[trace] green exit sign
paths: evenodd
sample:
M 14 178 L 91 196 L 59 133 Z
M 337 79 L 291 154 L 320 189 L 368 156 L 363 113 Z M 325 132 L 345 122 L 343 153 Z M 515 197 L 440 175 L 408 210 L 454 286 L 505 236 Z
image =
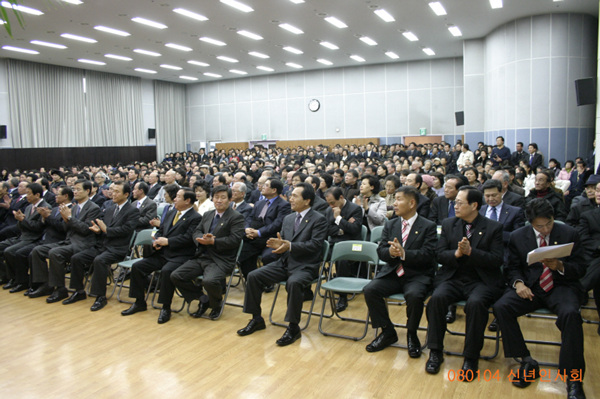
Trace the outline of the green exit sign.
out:
M 419 129 L 419 133 L 421 136 L 425 136 L 427 133 L 427 129 L 425 128 L 421 128 Z

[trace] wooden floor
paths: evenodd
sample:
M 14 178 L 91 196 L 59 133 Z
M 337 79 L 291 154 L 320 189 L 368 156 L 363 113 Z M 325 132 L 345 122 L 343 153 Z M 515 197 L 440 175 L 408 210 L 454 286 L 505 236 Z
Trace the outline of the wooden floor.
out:
M 323 336 L 318 330 L 318 320 L 314 318 L 298 343 L 282 348 L 274 345 L 285 329 L 267 324 L 267 329 L 246 337 L 237 337 L 236 330 L 245 326 L 249 318 L 240 308 L 227 306 L 221 320 L 194 319 L 184 312 L 174 315 L 168 324 L 157 325 L 158 311 L 154 309 L 125 318 L 119 313 L 130 305 L 119 303 L 114 296 L 100 312 L 90 312 L 92 299 L 70 305 L 46 304 L 44 298 L 32 299 L 0 290 L 0 343 L 0 398 L 307 398 L 487 398 L 561 398 L 566 396 L 565 383 L 555 382 L 556 370 L 551 368 L 551 381 L 537 381 L 525 390 L 513 387 L 508 380 L 509 370 L 517 368 L 517 363 L 500 355 L 493 360 L 479 362 L 483 380 L 468 383 L 452 381 L 453 371 L 461 369 L 462 357 L 446 356 L 440 375 L 428 375 L 424 369 L 428 351 L 419 359 L 410 359 L 404 349 L 390 348 L 378 353 L 367 353 L 365 347 L 374 337 L 373 329 L 361 342 Z M 596 349 L 600 339 L 596 332 L 597 325 L 584 324 L 587 370 L 584 386 L 588 398 L 600 398 L 600 352 Z M 520 322 L 529 331 L 527 338 L 557 340 L 560 334 L 552 321 L 524 319 Z M 530 345 L 533 357 L 539 360 L 558 361 L 558 347 Z M 362 296 L 351 301 L 347 313 L 359 316 L 366 310 Z M 463 338 L 446 336 L 446 349 L 461 351 Z M 405 322 L 404 306 L 393 306 L 391 312 L 395 321 Z M 336 322 L 332 327 L 358 333 L 358 324 Z M 241 302 L 244 296 L 240 288 L 232 288 L 231 301 Z M 273 293 L 263 295 L 264 317 L 273 299 Z M 464 315 L 459 310 L 459 317 L 452 327 L 459 330 L 464 327 Z M 584 316 L 597 321 L 596 311 L 584 310 Z M 500 380 L 483 381 L 485 370 L 487 376 L 496 374 Z M 276 309 L 276 316 L 283 316 L 284 299 Z M 405 330 L 398 330 L 401 341 L 405 341 Z M 486 343 L 485 353 L 494 348 Z

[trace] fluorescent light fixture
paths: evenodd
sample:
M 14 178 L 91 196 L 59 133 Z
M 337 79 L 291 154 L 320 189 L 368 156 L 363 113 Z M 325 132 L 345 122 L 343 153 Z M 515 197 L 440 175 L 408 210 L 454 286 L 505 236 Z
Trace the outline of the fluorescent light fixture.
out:
M 435 54 L 435 52 L 430 48 L 422 48 L 423 52 L 430 56 L 436 55 Z
M 59 49 L 65 49 L 68 47 L 67 46 L 59 44 L 53 43 L 37 40 L 31 40 L 30 43 L 33 44 Z
M 165 46 L 171 48 L 183 51 L 189 52 L 193 50 L 193 49 L 189 47 L 176 44 L 172 43 L 166 43 Z
M 6 45 L 1 47 L 3 48 L 1 49 L 12 51 L 24 53 L 29 54 L 39 54 L 39 52 L 38 51 L 22 48 L 11 46 Z
M 323 41 L 319 44 L 327 48 L 332 50 L 336 50 L 340 48 L 336 45 L 332 43 L 325 41 Z
M 275 69 L 265 66 L 257 66 L 256 68 L 260 70 L 266 71 L 269 72 L 273 72 L 274 70 Z
M 365 43 L 370 46 L 374 46 L 377 45 L 377 42 L 370 38 L 366 36 L 362 36 L 361 38 L 360 36 L 360 40 L 364 42 Z
M 257 34 L 244 30 L 240 30 L 236 32 L 241 35 L 249 38 L 255 40 L 262 40 L 263 38 L 263 37 Z
M 105 54 L 104 56 L 108 58 L 110 58 L 123 61 L 132 61 L 132 58 L 118 55 L 110 54 Z
M 203 74 L 203 75 L 216 78 L 220 78 L 223 76 L 218 74 L 207 72 Z
M 160 29 L 166 29 L 167 27 L 166 25 L 154 21 L 139 17 L 136 17 L 132 18 L 132 21 L 149 26 Z
M 0 25 L 5 24 L 6 24 L 6 21 L 0 19 Z
M 384 54 L 390 58 L 394 59 L 398 59 L 400 57 L 397 54 L 391 51 L 388 51 Z
M 410 41 L 418 41 L 418 37 L 413 33 L 409 31 L 403 33 L 403 36 L 409 40 Z
M 204 67 L 208 67 L 209 65 L 210 64 L 198 61 L 192 60 L 188 60 L 190 61 L 186 61 L 190 64 L 199 66 Z
M 287 47 L 283 47 L 283 49 L 289 52 L 296 54 L 303 54 L 303 51 L 300 50 L 290 46 L 285 46 Z
M 305 2 L 305 0 L 289 0 L 293 3 L 296 4 L 300 4 Z
M 239 60 L 225 56 L 217 56 L 216 58 L 226 62 L 232 63 L 236 63 L 240 61 Z
M 200 37 L 199 40 L 200 40 L 207 43 L 219 46 L 225 46 L 226 44 L 227 43 L 208 37 Z
M 11 8 L 20 12 L 38 16 L 41 15 L 45 15 L 42 11 L 32 8 L 17 4 L 13 4 L 7 1 L 2 1 L 0 4 L 5 8 Z
M 344 23 L 344 22 L 335 17 L 331 16 L 332 17 L 326 17 L 325 20 L 336 27 L 341 29 L 349 27 Z
M 300 29 L 287 23 L 283 23 L 279 25 L 279 27 L 288 31 L 295 34 L 303 34 L 304 32 Z
M 135 68 L 134 70 L 138 72 L 146 73 L 150 74 L 154 74 L 158 73 L 156 71 L 142 68 Z
M 330 61 L 325 59 L 320 58 L 322 59 L 317 59 L 317 63 L 318 62 L 322 64 L 327 65 L 329 66 L 334 64 Z
M 295 63 L 289 62 L 285 64 L 288 66 L 296 69 L 300 69 L 303 67 L 300 65 Z
M 134 49 L 133 51 L 137 53 L 156 57 L 161 56 L 161 54 L 156 52 L 151 51 L 142 49 Z
M 231 69 L 233 70 L 229 70 L 229 72 L 240 75 L 247 75 L 247 72 L 241 70 Z
M 456 26 L 451 26 L 447 28 L 453 36 L 457 37 L 462 36 L 462 33 L 460 29 Z
M 235 0 L 220 0 L 221 3 L 228 5 L 241 11 L 246 13 L 254 11 L 254 9 L 247 5 L 242 3 Z
M 86 59 L 79 59 L 76 61 L 83 63 L 91 64 L 96 65 L 106 65 L 106 63 L 104 62 L 92 60 Z
M 192 81 L 196 81 L 199 79 L 195 77 L 193 77 L 182 75 L 183 76 L 179 76 L 179 78 Z
M 259 52 L 253 51 L 252 51 L 247 54 L 254 56 L 255 57 L 256 57 L 264 59 L 271 58 L 267 55 Z
M 378 9 L 374 11 L 375 14 L 380 17 L 383 21 L 387 22 L 391 22 L 395 21 L 395 18 L 384 9 Z
M 173 9 L 173 12 L 195 19 L 199 21 L 206 21 L 209 19 L 203 15 L 181 8 L 175 8 L 177 9 Z
M 160 67 L 162 68 L 174 70 L 182 70 L 183 68 L 176 66 L 165 64 L 161 64 Z
M 79 0 L 61 0 L 64 2 L 72 4 L 77 5 L 83 4 L 83 2 Z
M 440 16 L 447 15 L 447 13 L 441 2 L 437 1 L 435 2 L 430 2 L 429 5 L 436 15 Z
M 350 58 L 358 62 L 365 62 L 365 59 L 362 57 L 358 55 L 351 55 Z
M 126 36 L 130 36 L 130 33 L 112 28 L 99 25 L 100 26 L 95 26 L 94 29 L 108 33 L 126 37 Z
M 503 6 L 503 1 L 501 0 L 489 0 L 491 8 L 494 9 L 502 8 Z
M 85 37 L 71 34 L 67 33 L 64 33 L 60 35 L 61 37 L 84 42 L 91 43 L 97 43 L 97 40 L 90 38 Z

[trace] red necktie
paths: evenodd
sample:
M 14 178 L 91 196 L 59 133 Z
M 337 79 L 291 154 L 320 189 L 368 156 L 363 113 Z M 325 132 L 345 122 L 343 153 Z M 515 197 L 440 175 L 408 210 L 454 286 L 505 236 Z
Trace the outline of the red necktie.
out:
M 402 247 L 404 248 L 405 245 L 408 237 L 409 229 L 408 231 L 409 224 L 407 220 L 403 220 L 402 223 Z M 396 274 L 400 277 L 404 275 L 404 270 L 401 262 L 396 271 Z
M 540 285 L 542 289 L 546 292 L 550 291 L 553 287 L 553 281 L 552 272 L 544 263 L 543 266 L 543 271 L 540 278 Z M 544 237 L 540 235 L 540 247 L 544 247 L 548 245 L 547 244 Z

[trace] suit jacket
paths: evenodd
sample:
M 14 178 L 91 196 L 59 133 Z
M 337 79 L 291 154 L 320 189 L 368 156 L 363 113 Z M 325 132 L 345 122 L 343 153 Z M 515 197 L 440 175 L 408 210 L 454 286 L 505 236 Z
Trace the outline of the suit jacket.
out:
M 267 201 L 263 200 L 256 203 L 252 211 L 250 227 L 260 231 L 260 238 L 265 240 L 272 237 L 275 237 L 278 232 L 280 232 L 284 217 L 288 215 L 291 211 L 290 204 L 277 195 L 267 210 L 264 219 L 259 218 L 260 215 L 264 206 L 267 206 Z
M 33 215 L 31 212 L 34 206 L 33 204 L 29 204 L 24 210 L 25 220 L 16 223 L 21 232 L 20 241 L 34 242 L 42 239 L 45 227 L 40 214 L 34 210 Z M 51 205 L 46 202 L 43 199 L 38 206 L 41 207 L 51 208 Z
M 192 207 L 184 215 L 180 217 L 176 224 L 172 225 L 177 212 L 177 209 L 172 209 L 168 212 L 160 226 L 155 236 L 156 238 L 165 237 L 169 240 L 169 245 L 161 248 L 155 254 L 159 253 L 169 260 L 179 262 L 183 262 L 191 258 L 195 255 L 196 247 L 192 235 L 202 218 Z
M 99 243 L 101 248 L 108 249 L 113 252 L 121 252 L 126 253 L 129 249 L 130 240 L 137 225 L 140 214 L 139 210 L 127 200 L 115 218 L 114 214 L 115 206 L 103 215 L 103 220 L 107 227 L 106 233 L 99 233 Z
M 88 200 L 82 208 L 81 208 L 77 217 L 75 216 L 77 205 L 75 203 L 71 209 L 72 213 L 71 219 L 65 222 L 67 229 L 67 233 L 65 241 L 65 245 L 73 245 L 76 249 L 76 251 L 87 249 L 96 245 L 97 241 L 97 237 L 89 228 L 91 225 L 91 221 L 101 217 L 101 213 L 100 208 L 92 201 Z
M 429 218 L 429 216 L 431 209 L 431 199 L 426 196 L 420 193 L 419 194 L 419 202 L 417 208 L 417 213 L 425 218 Z
M 362 208 L 346 199 L 346 202 L 340 211 L 340 215 L 342 218 L 337 226 L 334 221 L 334 228 L 332 228 L 332 233 L 329 241 L 332 245 L 337 242 L 351 240 L 361 240 L 362 226 L 363 223 Z M 349 221 L 354 217 L 354 223 Z
M 522 160 L 526 162 L 528 162 L 529 158 L 528 152 L 522 151 L 519 153 L 516 151 L 512 153 L 510 160 L 512 165 L 515 166 L 519 166 L 520 161 Z
M 551 204 L 554 210 L 554 217 L 556 220 L 565 221 L 567 216 L 567 211 L 565 203 L 563 197 L 551 188 L 550 188 L 544 199 L 548 200 Z M 537 198 L 537 192 L 534 188 L 525 199 L 526 203 L 527 203 Z
M 135 208 L 139 209 L 139 218 L 136 225 L 136 230 L 139 231 L 150 227 L 149 222 L 153 219 L 157 217 L 157 204 L 149 198 L 146 198 L 140 208 L 137 208 L 137 201 L 132 202 L 132 204 Z
M 501 211 L 498 216 L 498 222 L 503 225 L 503 242 L 507 247 L 509 240 L 511 233 L 519 228 L 524 226 L 525 222 L 522 211 L 521 209 L 504 203 L 502 205 Z M 483 205 L 480 210 L 480 214 L 485 217 L 486 213 L 488 209 L 489 205 Z
M 260 190 L 256 189 L 251 191 L 249 197 L 247 198 L 247 202 L 250 203 L 255 204 L 258 202 L 261 195 Z
M 537 152 L 533 155 L 533 159 L 531 163 L 530 164 L 531 155 L 532 154 L 527 155 L 525 159 L 525 162 L 529 163 L 531 166 L 532 170 L 535 171 L 537 167 L 542 166 L 543 162 L 543 156 Z
M 508 186 L 508 192 L 510 192 L 519 195 L 519 196 L 524 198 L 525 196 L 525 190 L 523 187 L 519 186 L 513 182 L 513 183 Z M 518 205 L 510 204 L 516 206 Z
M 17 222 L 13 215 L 13 211 L 17 211 L 19 210 L 25 214 L 25 209 L 29 204 L 25 196 L 22 197 L 17 194 L 11 201 L 11 203 L 8 209 L 7 216 L 5 220 L 6 225 L 15 226 Z M 17 192 L 15 189 L 15 193 Z
M 102 206 L 107 199 L 107 198 L 103 196 L 99 191 L 98 193 L 93 196 L 90 200 L 97 204 L 99 207 L 103 207 Z
M 215 227 L 212 233 L 215 237 L 215 241 L 214 245 L 203 245 L 197 242 L 196 238 L 200 237 L 209 232 L 216 214 L 216 210 L 207 211 L 202 217 L 201 221 L 197 226 L 193 234 L 193 239 L 196 246 L 196 252 L 195 257 L 199 259 L 204 266 L 208 264 L 215 264 L 218 268 L 226 273 L 230 273 L 234 269 L 237 252 L 240 244 L 245 234 L 245 223 L 243 215 L 236 210 L 228 208 L 223 214 L 220 220 Z
M 253 207 L 249 205 L 250 204 L 245 201 L 243 201 L 236 209 L 236 211 L 242 215 L 244 219 L 244 223 L 245 227 L 249 227 L 251 223 L 251 216 L 253 208 Z M 233 203 L 231 203 L 230 205 L 231 209 L 233 207 Z
M 455 257 L 455 252 L 458 247 L 458 243 L 464 237 L 463 228 L 464 221 L 459 218 L 448 218 L 442 222 L 442 231 L 437 247 L 437 260 L 442 265 L 435 278 L 436 285 L 442 282 L 453 278 L 459 267 L 465 267 L 475 271 L 479 277 L 487 286 L 499 288 L 503 287 L 504 280 L 502 276 L 501 268 L 504 257 L 504 246 L 502 242 L 502 224 L 478 215 L 478 219 L 472 231 L 471 244 L 472 252 L 470 256 Z
M 449 200 L 444 196 L 438 196 L 431 204 L 431 210 L 430 208 L 428 219 L 432 221 L 438 225 L 441 225 L 443 221 L 448 218 L 448 214 Z
M 42 221 L 45 227 L 45 231 L 42 237 L 42 244 L 46 244 L 59 242 L 65 240 L 67 231 L 67 226 L 59 211 L 59 207 L 54 207 L 49 217 Z
M 435 252 L 437 241 L 437 228 L 435 223 L 419 215 L 416 219 L 410 231 L 404 248 L 405 252 L 405 259 L 396 258 L 392 258 L 389 252 L 390 245 L 387 243 L 397 237 L 399 242 L 402 242 L 402 219 L 399 217 L 386 223 L 384 227 L 377 251 L 379 258 L 383 261 L 387 262 L 378 273 L 376 278 L 381 278 L 391 273 L 395 273 L 399 265 L 402 264 L 404 271 L 404 275 L 407 279 L 420 281 L 425 284 L 431 284 L 437 265 Z
M 162 187 L 158 182 L 157 184 L 150 188 L 149 189 L 147 196 L 149 198 L 152 200 L 154 199 Z
M 55 195 L 52 191 L 48 190 L 47 190 L 45 194 L 43 195 L 42 199 L 45 201 L 52 207 L 56 206 L 56 202 Z
M 530 288 L 539 283 L 540 277 L 543 271 L 543 267 L 542 263 L 538 262 L 531 265 L 527 265 L 527 254 L 531 251 L 538 248 L 536 237 L 533 227 L 529 226 L 524 226 L 513 233 L 510 238 L 507 271 L 509 286 L 512 287 L 517 280 L 521 280 Z M 573 287 L 583 294 L 583 288 L 578 280 L 585 274 L 584 254 L 579 235 L 575 229 L 565 224 L 555 223 L 548 239 L 548 245 L 558 245 L 573 242 L 574 246 L 571 255 L 565 258 L 561 258 L 564 265 L 564 276 L 556 271 L 552 272 L 553 281 L 555 285 L 565 285 Z
M 571 207 L 566 220 L 566 223 L 576 228 L 578 226 L 581 216 L 585 213 L 592 210 L 596 209 L 596 205 L 595 200 L 591 200 L 585 196 L 581 195 L 574 198 L 572 202 Z
M 369 200 L 369 209 L 367 213 L 364 212 L 364 208 L 360 205 L 359 206 L 363 213 L 363 220 L 366 216 L 368 226 L 370 231 L 374 229 L 375 227 L 384 225 L 385 221 L 386 221 L 387 205 L 384 198 L 381 197 L 377 194 L 373 194 Z M 354 199 L 360 204 L 362 204 L 363 198 L 361 194 Z
M 582 245 L 586 252 L 587 258 L 589 261 L 600 258 L 600 208 L 596 208 L 582 214 L 578 224 L 576 227 L 582 241 Z

